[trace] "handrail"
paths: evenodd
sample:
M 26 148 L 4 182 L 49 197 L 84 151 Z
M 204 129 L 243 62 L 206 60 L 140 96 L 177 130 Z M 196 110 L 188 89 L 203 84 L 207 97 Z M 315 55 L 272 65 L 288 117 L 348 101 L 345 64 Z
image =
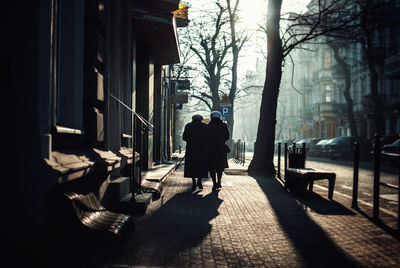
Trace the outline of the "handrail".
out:
M 154 129 L 154 125 L 152 124 L 144 118 L 139 114 L 134 111 L 130 107 L 113 95 L 109 93 L 109 95 L 124 107 L 130 111 L 140 122 L 141 123 L 141 127 L 140 136 L 135 139 L 135 146 L 136 146 L 139 139 L 140 147 L 140 154 L 139 179 L 138 184 L 136 189 L 135 183 L 131 183 L 131 188 L 132 194 L 135 193 L 141 193 L 142 191 L 142 178 L 143 162 L 142 158 L 143 152 L 143 140 L 144 130 L 150 132 Z M 133 161 L 132 164 L 133 169 L 135 169 L 135 161 Z M 136 180 L 134 174 L 132 174 L 132 180 Z M 143 125 L 145 126 L 147 127 L 143 127 Z M 133 124 L 136 124 L 136 120 L 135 123 Z
M 134 111 L 127 105 L 110 93 L 109 95 L 113 98 L 118 102 L 121 104 L 132 113 L 144 124 L 148 127 L 154 129 L 154 125 L 152 124 L 144 118 L 139 114 Z

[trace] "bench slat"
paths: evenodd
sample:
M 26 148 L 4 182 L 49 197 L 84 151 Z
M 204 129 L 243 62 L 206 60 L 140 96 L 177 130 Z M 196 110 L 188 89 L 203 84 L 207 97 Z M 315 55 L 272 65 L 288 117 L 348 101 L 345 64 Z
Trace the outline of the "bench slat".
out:
M 72 192 L 70 193 L 64 193 L 63 195 L 73 209 L 76 219 L 84 226 L 92 230 L 109 234 L 118 239 L 127 233 L 134 230 L 134 223 L 132 218 L 128 215 L 109 211 L 104 208 L 94 193 L 82 194 Z
M 317 180 L 327 179 L 329 182 L 329 189 L 328 198 L 331 199 L 333 198 L 333 193 L 336 175 L 334 172 L 325 171 L 321 170 L 317 170 L 310 168 L 287 168 L 285 172 L 285 187 L 293 190 L 306 189 L 309 184 L 309 190 L 312 191 L 314 181 Z

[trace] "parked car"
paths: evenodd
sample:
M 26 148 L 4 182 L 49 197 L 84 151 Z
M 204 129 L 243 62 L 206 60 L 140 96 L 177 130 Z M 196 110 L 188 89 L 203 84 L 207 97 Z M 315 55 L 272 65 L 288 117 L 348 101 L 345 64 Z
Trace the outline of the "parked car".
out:
M 381 136 L 380 139 L 381 146 L 387 145 L 388 144 L 392 144 L 398 140 L 399 138 L 400 140 L 400 135 L 389 135 L 387 136 Z
M 400 153 L 399 155 L 400 149 L 400 139 L 399 139 L 394 142 L 393 143 L 384 145 L 381 152 L 382 154 L 382 159 L 385 160 L 395 160 L 400 157 Z
M 390 135 L 388 136 L 381 136 L 380 139 L 380 145 L 382 149 L 385 145 L 391 144 L 397 141 L 400 137 L 399 135 Z M 371 154 L 375 153 L 374 152 L 374 146 L 372 146 L 371 150 Z M 372 139 L 371 141 L 372 145 L 374 143 L 374 139 Z
M 399 154 L 400 139 L 397 139 L 396 141 L 390 144 L 387 144 L 383 146 L 382 153 L 384 152 L 387 153 L 392 153 Z
M 307 150 L 307 154 L 311 156 L 319 154 L 316 152 L 320 150 L 320 146 L 317 146 L 318 143 L 322 141 L 322 139 L 320 138 L 307 138 L 309 139 L 305 139 L 306 146 Z
M 305 139 L 299 139 L 301 140 L 296 140 L 296 142 L 294 142 L 296 145 L 296 147 L 302 147 L 303 145 L 304 142 L 305 144 Z M 293 147 L 293 144 L 292 145 Z
M 305 142 L 306 148 L 308 150 L 313 147 L 316 146 L 314 145 L 322 139 L 319 138 L 305 138 L 307 139 L 302 139 L 296 142 L 296 147 L 302 147 Z
M 301 139 L 296 139 L 292 140 L 288 140 L 287 143 L 289 148 L 293 147 L 293 144 L 296 144 L 296 147 L 298 147 L 298 144 L 297 143 L 303 140 Z
M 333 140 L 333 138 L 329 139 L 326 139 L 324 140 L 325 142 L 321 144 L 321 155 L 324 156 L 328 156 L 329 154 L 328 147 L 327 147 Z
M 399 161 L 400 153 L 400 139 L 399 139 L 394 142 L 393 143 L 384 145 L 381 152 L 381 160 L 384 161 L 388 161 L 392 164 L 394 165 L 398 165 Z
M 336 159 L 337 157 L 352 158 L 354 155 L 354 144 L 355 142 L 359 143 L 360 149 L 360 158 L 370 155 L 367 153 L 370 152 L 372 145 L 370 141 L 364 138 L 360 137 L 350 136 L 345 137 L 338 137 L 334 138 L 331 142 L 326 145 L 326 151 L 331 159 Z

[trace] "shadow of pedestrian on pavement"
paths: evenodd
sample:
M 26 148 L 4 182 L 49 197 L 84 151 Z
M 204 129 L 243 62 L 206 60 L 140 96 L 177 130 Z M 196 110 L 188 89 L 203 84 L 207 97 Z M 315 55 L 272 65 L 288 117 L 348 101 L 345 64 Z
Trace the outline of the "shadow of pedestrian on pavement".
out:
M 205 195 L 189 192 L 183 192 L 177 194 L 170 199 L 155 212 L 148 217 L 144 217 L 137 222 L 135 233 L 132 237 L 127 248 L 123 251 L 121 256 L 129 256 L 130 260 L 122 260 L 126 265 L 147 265 L 150 263 L 155 266 L 163 266 L 172 263 L 176 263 L 175 256 L 182 256 L 182 262 L 187 264 L 188 252 L 193 248 L 200 244 L 203 240 L 211 231 L 211 226 L 210 221 L 219 215 L 218 208 L 222 202 L 218 197 L 218 192 L 212 192 Z
M 282 229 L 290 240 L 301 257 L 306 267 L 362 267 L 341 249 L 335 243 L 329 236 L 307 213 L 306 207 L 310 207 L 316 212 L 320 211 L 325 215 L 355 215 L 351 211 L 342 206 L 340 206 L 336 203 L 324 202 L 312 195 L 307 196 L 297 196 L 286 192 L 281 184 L 275 178 L 253 177 L 257 182 L 267 197 Z M 323 210 L 322 205 L 326 207 Z

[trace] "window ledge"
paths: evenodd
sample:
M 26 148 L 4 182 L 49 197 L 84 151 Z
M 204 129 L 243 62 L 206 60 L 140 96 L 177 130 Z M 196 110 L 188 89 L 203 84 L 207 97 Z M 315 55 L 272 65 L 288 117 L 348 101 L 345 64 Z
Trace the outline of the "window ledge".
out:
M 56 126 L 55 129 L 56 127 L 56 132 L 59 133 L 70 134 L 83 135 L 85 134 L 83 130 L 68 128 L 69 127 Z
M 72 150 L 70 151 L 53 151 L 50 159 L 45 159 L 50 168 L 56 173 L 58 183 L 62 183 L 80 178 L 88 174 L 96 172 L 102 172 L 109 173 L 120 167 L 121 158 L 109 151 L 104 151 L 96 149 L 94 149 L 87 151 Z

